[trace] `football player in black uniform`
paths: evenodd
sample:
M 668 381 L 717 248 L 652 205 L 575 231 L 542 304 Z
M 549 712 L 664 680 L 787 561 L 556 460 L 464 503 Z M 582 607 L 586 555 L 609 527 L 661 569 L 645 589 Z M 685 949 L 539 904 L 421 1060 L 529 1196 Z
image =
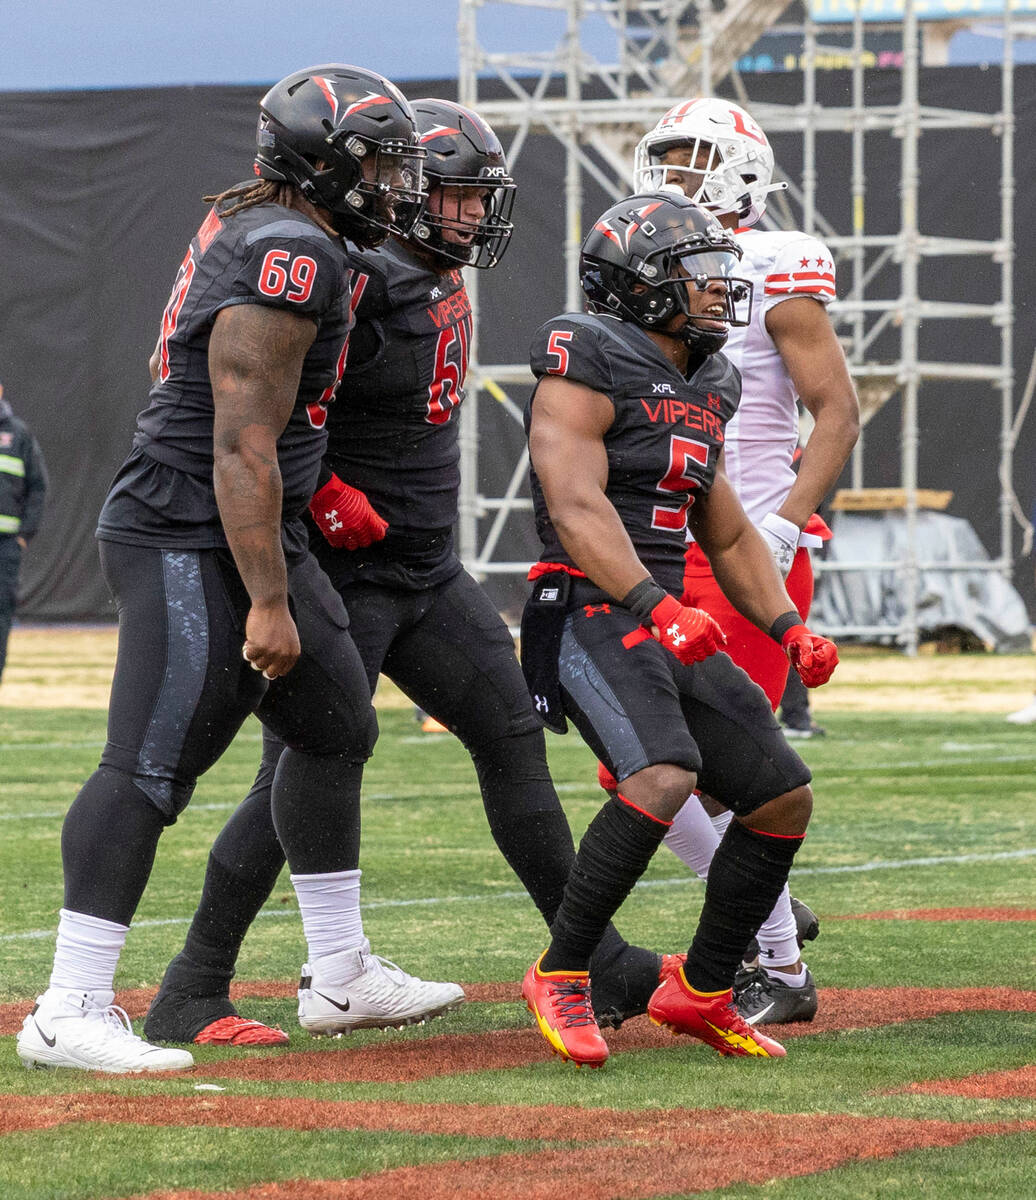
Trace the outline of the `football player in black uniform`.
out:
M 348 608 L 352 633 L 373 688 L 382 671 L 422 708 L 451 729 L 473 757 L 493 837 L 549 924 L 557 908 L 574 854 L 571 833 L 548 772 L 542 723 L 534 711 L 509 631 L 480 586 L 463 568 L 452 546 L 460 483 L 458 425 L 472 326 L 461 266 L 493 267 L 508 245 L 514 189 L 498 139 L 478 115 L 453 103 L 430 99 L 411 102 L 426 157 L 427 205 L 410 237 L 350 255 L 356 320 L 339 401 L 328 413 L 329 445 L 319 489 L 311 502 L 313 550 Z M 283 857 L 271 828 L 262 836 L 270 786 L 283 744 L 268 732 L 257 782 L 215 843 L 203 897 L 183 950 L 171 963 L 144 1025 L 147 1037 L 188 1042 L 210 1039 L 213 1025 L 236 1014 L 227 992 L 241 938 L 276 881 Z M 328 1003 L 318 969 L 303 969 L 299 1022 L 313 1033 L 340 1032 L 361 1026 L 397 1025 L 422 1014 L 424 1001 L 411 987 L 369 994 L 360 980 L 351 988 L 348 1013 Z M 602 1020 L 614 1023 L 645 1008 L 666 960 L 652 951 L 628 945 L 609 926 L 592 964 Z M 364 953 L 359 920 L 351 935 Z
M 102 762 L 71 805 L 62 832 L 65 890 L 50 985 L 22 1026 L 17 1052 L 27 1066 L 66 1066 L 114 1072 L 179 1069 L 193 1065 L 190 1053 L 156 1047 L 135 1036 L 122 1010 L 112 1006 L 114 973 L 130 922 L 148 880 L 160 834 L 188 805 L 197 777 L 216 761 L 252 711 L 287 744 L 272 789 L 272 821 L 292 869 L 310 953 L 333 972 L 342 957 L 333 919 L 358 858 L 360 777 L 377 732 L 369 685 L 340 600 L 311 554 L 301 517 L 314 491 L 326 442 L 323 417 L 339 383 L 350 325 L 351 274 L 341 236 L 373 245 L 413 220 L 423 198 L 420 150 L 410 107 L 391 83 L 370 71 L 334 64 L 299 71 L 273 87 L 260 102 L 255 173 L 259 178 L 222 192 L 190 245 L 175 281 L 152 360 L 150 404 L 139 416 L 133 451 L 118 472 L 101 513 L 98 530 L 102 566 L 119 611 L 121 633 Z M 446 985 L 451 1004 L 463 998 L 456 985 Z
M 591 1010 L 587 965 L 602 930 L 642 874 L 676 812 L 697 783 L 736 813 L 710 868 L 702 915 L 684 966 L 667 975 L 648 1004 L 654 1022 L 701 1038 L 724 1054 L 782 1056 L 784 1048 L 746 1024 L 732 1005 L 731 983 L 748 943 L 782 888 L 811 813 L 810 772 L 784 739 L 763 693 L 720 649 L 724 634 L 708 613 L 679 604 L 688 522 L 731 602 L 782 645 L 807 684 L 822 684 L 838 661 L 833 644 L 808 632 L 793 608 L 767 546 L 747 518 L 719 466 L 725 423 L 737 408 L 741 381 L 721 351 L 730 324 L 747 322 L 752 285 L 736 278 L 740 250 L 731 235 L 684 197 L 661 192 L 635 196 L 608 209 L 584 241 L 580 271 L 592 312 L 560 316 L 544 325 L 534 339 L 531 362 L 538 383 L 527 412 L 536 519 L 544 550 L 523 624 L 523 659 L 532 689 L 556 729 L 568 718 L 618 781 L 618 789 L 588 827 L 552 928 L 552 943 L 524 977 L 523 996 L 553 1050 L 578 1064 L 601 1066 L 609 1052 Z

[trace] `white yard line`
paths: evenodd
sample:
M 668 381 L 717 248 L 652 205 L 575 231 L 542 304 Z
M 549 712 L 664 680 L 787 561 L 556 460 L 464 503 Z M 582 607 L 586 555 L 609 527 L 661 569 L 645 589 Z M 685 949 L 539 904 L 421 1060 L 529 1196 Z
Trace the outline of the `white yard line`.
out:
M 909 867 L 936 867 L 1027 858 L 1036 856 L 1036 847 L 1012 851 L 924 857 L 899 860 L 878 860 L 863 864 L 826 867 L 809 867 L 793 870 L 792 876 L 831 875 L 901 869 Z M 484 904 L 489 901 L 527 899 L 526 893 L 517 889 L 483 894 L 365 901 L 365 910 L 472 903 Z M 689 874 L 681 877 L 653 880 L 642 880 L 635 886 L 639 889 L 700 885 L 702 881 Z M 0 942 L 54 938 L 55 930 L 36 930 L 0 935 Z M 189 924 L 190 917 L 151 919 L 134 922 L 135 929 Z M 297 915 L 297 908 L 264 909 L 257 915 L 261 918 L 276 918 Z

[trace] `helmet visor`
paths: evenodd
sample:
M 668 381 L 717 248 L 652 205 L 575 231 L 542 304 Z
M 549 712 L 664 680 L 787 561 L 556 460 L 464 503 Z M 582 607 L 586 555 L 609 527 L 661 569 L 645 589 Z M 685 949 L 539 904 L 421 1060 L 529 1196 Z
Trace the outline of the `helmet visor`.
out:
M 746 326 L 751 320 L 753 286 L 749 280 L 736 274 L 740 264 L 738 255 L 734 251 L 721 249 L 695 250 L 677 245 L 656 265 L 665 266 L 664 278 L 652 282 L 657 286 L 676 283 L 685 285 L 689 279 L 699 291 L 703 291 L 720 282 L 725 290 L 725 313 L 715 318 L 733 326 Z M 687 311 L 684 287 L 676 293 L 681 296 L 681 308 Z
M 369 216 L 374 224 L 390 233 L 406 236 L 412 230 L 426 197 L 423 164 L 427 152 L 422 148 L 406 143 L 385 142 L 379 145 L 372 160 L 367 160 L 363 167 L 363 177 L 356 190 L 369 199 Z

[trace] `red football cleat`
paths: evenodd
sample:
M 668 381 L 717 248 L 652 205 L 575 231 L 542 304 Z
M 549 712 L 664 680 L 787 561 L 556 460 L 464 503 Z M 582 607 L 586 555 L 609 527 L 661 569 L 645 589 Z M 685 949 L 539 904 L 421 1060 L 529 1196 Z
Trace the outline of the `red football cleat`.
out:
M 659 985 L 663 983 L 672 975 L 679 971 L 685 964 L 687 955 L 684 952 L 675 954 L 661 954 L 662 959 L 659 971 Z
M 269 1027 L 256 1020 L 246 1019 L 236 1015 L 231 1015 L 210 1023 L 197 1034 L 193 1040 L 194 1044 L 205 1045 L 264 1046 L 282 1045 L 289 1042 L 289 1036 L 278 1027 Z
M 648 1016 L 654 1024 L 667 1028 L 674 1034 L 685 1034 L 699 1038 L 725 1056 L 784 1057 L 786 1052 L 783 1046 L 747 1024 L 734 1006 L 731 988 L 715 993 L 703 993 L 689 987 L 682 966 L 670 974 L 655 992 L 648 1004 Z
M 540 973 L 539 966 L 542 956 L 526 972 L 521 993 L 541 1032 L 555 1053 L 579 1066 L 601 1067 L 609 1056 L 608 1046 L 601 1034 L 591 1007 L 589 974 L 585 971 L 563 971 Z

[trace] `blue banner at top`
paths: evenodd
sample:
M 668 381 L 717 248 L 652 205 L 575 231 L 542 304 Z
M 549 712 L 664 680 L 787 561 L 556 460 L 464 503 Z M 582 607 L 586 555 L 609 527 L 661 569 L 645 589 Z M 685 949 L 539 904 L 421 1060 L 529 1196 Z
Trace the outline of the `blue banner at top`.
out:
M 813 21 L 831 23 L 851 23 L 858 8 L 864 22 L 889 22 L 903 20 L 905 0 L 808 0 Z M 914 0 L 914 12 L 918 20 L 945 20 L 1003 16 L 1005 9 L 1005 0 Z M 1012 14 L 1036 13 L 1036 0 L 1009 0 Z

